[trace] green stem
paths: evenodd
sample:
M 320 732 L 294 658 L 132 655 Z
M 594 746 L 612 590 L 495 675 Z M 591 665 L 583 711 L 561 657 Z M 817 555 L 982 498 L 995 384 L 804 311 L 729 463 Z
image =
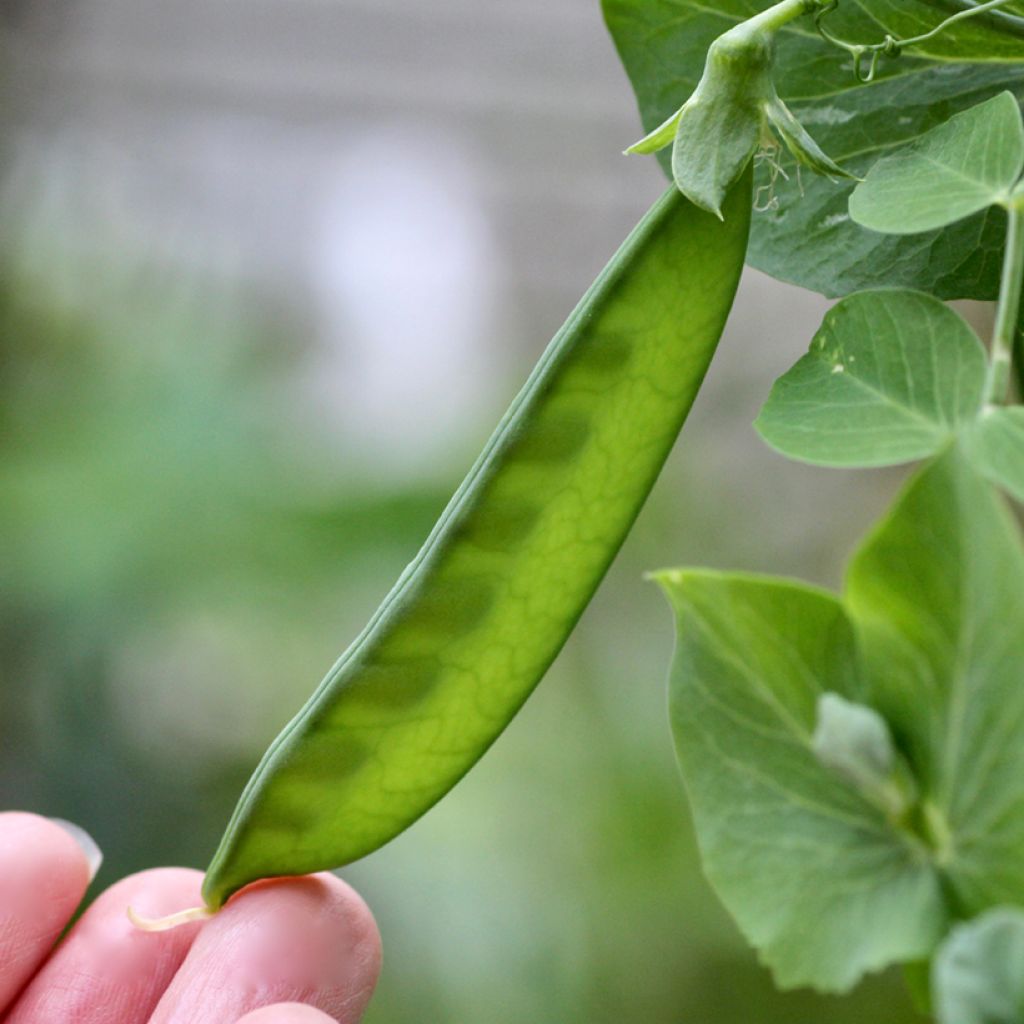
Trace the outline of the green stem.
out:
M 1013 367 L 1013 373 L 1016 383 L 1016 397 L 1018 402 L 1024 402 L 1024 304 L 1018 314 L 1018 323 L 1014 346 Z
M 1015 337 L 1017 329 L 1022 287 L 1024 283 L 1024 210 L 1019 202 L 1011 202 L 1008 207 L 1007 235 L 996 320 L 992 341 L 989 370 L 985 393 L 986 404 L 1002 404 L 1007 400 Z
M 964 7 L 931 30 L 917 36 L 895 41 L 899 47 L 911 46 L 928 40 L 939 34 L 953 24 L 961 20 L 986 13 L 1006 4 L 1010 0 L 989 0 L 976 6 L 972 5 Z
M 741 23 L 739 27 L 755 32 L 762 30 L 773 32 L 790 22 L 825 5 L 826 0 L 779 0 L 781 1 Z
M 987 0 L 981 4 L 968 3 L 963 0 L 948 0 L 939 5 L 956 12 L 928 31 L 916 36 L 901 39 L 887 34 L 882 42 L 870 44 L 851 43 L 831 34 L 824 26 L 824 18 L 838 8 L 839 0 L 828 0 L 819 4 L 816 19 L 817 30 L 825 41 L 849 53 L 853 57 L 855 76 L 864 83 L 874 80 L 880 57 L 899 57 L 905 48 L 925 42 L 939 35 L 955 23 L 968 18 L 981 17 L 1008 34 L 1024 36 L 1024 19 L 996 10 L 1011 0 Z M 861 72 L 866 57 L 870 58 L 869 70 L 866 75 Z
M 1002 11 L 994 10 L 984 12 L 979 20 L 983 23 L 1019 38 L 1024 38 L 1024 18 Z M 970 0 L 932 0 L 936 7 L 955 12 L 975 12 L 979 10 L 978 5 Z

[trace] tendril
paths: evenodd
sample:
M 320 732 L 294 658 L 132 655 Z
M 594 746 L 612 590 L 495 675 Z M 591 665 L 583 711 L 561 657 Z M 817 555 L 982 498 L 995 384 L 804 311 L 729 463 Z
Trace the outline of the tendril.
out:
M 888 33 L 881 42 L 872 44 L 852 43 L 831 33 L 824 25 L 824 19 L 838 8 L 840 0 L 830 0 L 816 10 L 814 16 L 815 27 L 822 39 L 828 43 L 848 53 L 852 58 L 854 75 L 859 82 L 866 84 L 875 80 L 881 57 L 898 58 L 905 48 L 922 43 L 939 35 L 956 22 L 992 11 L 1007 4 L 1010 0 L 991 0 L 964 8 L 945 19 L 929 31 L 916 36 L 900 39 Z

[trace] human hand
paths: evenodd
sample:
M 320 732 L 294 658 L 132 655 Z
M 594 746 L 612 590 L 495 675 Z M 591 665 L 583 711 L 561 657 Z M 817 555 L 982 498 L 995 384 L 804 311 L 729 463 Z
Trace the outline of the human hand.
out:
M 55 944 L 82 898 L 99 861 L 69 831 L 51 820 L 26 813 L 0 813 L 0 1019 L 5 1024 L 342 1024 L 357 1024 L 371 996 L 380 967 L 380 939 L 371 913 L 358 895 L 345 883 L 328 874 L 261 882 L 247 888 L 212 918 L 157 933 L 139 931 L 127 919 L 127 906 L 152 919 L 200 904 L 200 871 L 164 867 L 129 876 L 103 892 L 55 948 Z

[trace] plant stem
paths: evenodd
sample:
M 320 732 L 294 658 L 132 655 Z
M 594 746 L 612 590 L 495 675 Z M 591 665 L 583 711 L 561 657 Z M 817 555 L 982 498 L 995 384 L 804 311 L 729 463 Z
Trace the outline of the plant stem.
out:
M 989 370 L 985 393 L 985 404 L 1003 404 L 1007 399 L 1015 336 L 1018 328 L 1018 313 L 1020 308 L 1022 284 L 1024 284 L 1024 210 L 1019 201 L 1009 203 L 1006 242 L 996 320 L 992 341 Z
M 1024 37 L 1024 18 L 1000 10 L 991 10 L 983 13 L 979 21 L 1019 38 Z M 955 12 L 978 11 L 978 6 L 971 0 L 933 0 L 934 6 Z
M 1011 0 L 990 0 L 977 4 L 963 0 L 947 0 L 938 5 L 956 12 L 928 31 L 912 37 L 899 38 L 887 33 L 882 42 L 870 44 L 851 43 L 833 35 L 824 27 L 824 18 L 839 7 L 839 0 L 821 0 L 815 21 L 818 32 L 825 41 L 849 53 L 853 58 L 855 75 L 863 83 L 874 81 L 880 57 L 899 57 L 904 49 L 927 41 L 939 35 L 958 21 L 979 16 L 989 21 L 990 26 L 1019 37 L 1024 36 L 1024 19 L 997 10 Z M 869 56 L 871 61 L 866 75 L 861 71 L 864 59 Z
M 1016 381 L 1016 394 L 1018 402 L 1024 402 L 1024 304 L 1018 314 L 1018 324 L 1014 347 L 1013 368 L 1013 375 Z
M 789 22 L 824 5 L 825 0 L 779 0 L 781 1 L 741 23 L 739 27 L 755 32 L 761 30 L 772 32 L 780 28 Z
M 914 45 L 928 40 L 939 34 L 953 24 L 961 20 L 986 13 L 1006 4 L 1010 0 L 987 0 L 987 2 L 976 5 L 965 6 L 931 30 L 917 36 L 895 41 L 901 47 Z

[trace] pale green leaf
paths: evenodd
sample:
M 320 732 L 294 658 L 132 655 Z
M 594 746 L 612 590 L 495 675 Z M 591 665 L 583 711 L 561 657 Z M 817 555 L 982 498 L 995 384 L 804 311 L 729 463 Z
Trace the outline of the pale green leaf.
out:
M 996 19 L 980 17 L 963 22 L 897 60 L 884 60 L 877 80 L 866 86 L 855 81 L 850 60 L 819 38 L 809 17 L 792 23 L 778 34 L 776 83 L 780 95 L 823 151 L 847 171 L 862 176 L 879 159 L 956 113 L 1006 89 L 1024 99 L 1024 32 L 1016 34 Z M 985 211 L 947 228 L 915 236 L 891 236 L 869 231 L 851 221 L 847 205 L 853 184 L 805 174 L 799 179 L 791 160 L 784 166 L 790 178 L 769 184 L 770 166 L 760 167 L 761 207 L 773 196 L 777 203 L 754 217 L 748 262 L 774 276 L 834 296 L 881 285 L 917 288 L 945 297 L 993 298 L 997 295 L 1005 225 L 1001 211 Z M 769 0 L 602 0 L 605 17 L 637 95 L 644 126 L 654 128 L 680 107 L 698 83 L 709 43 L 741 20 L 767 8 Z M 886 33 L 916 33 L 934 26 L 951 12 L 941 4 L 919 0 L 845 0 L 827 22 L 836 33 L 858 42 L 880 42 Z M 670 171 L 666 153 L 662 165 Z
M 1019 529 L 999 497 L 954 447 L 915 476 L 851 564 L 845 602 L 796 583 L 700 571 L 664 572 L 658 576 L 676 612 L 678 639 L 671 685 L 672 725 L 708 878 L 782 986 L 809 984 L 827 990 L 846 990 L 868 970 L 930 958 L 951 917 L 971 916 L 1003 903 L 1024 903 L 1024 686 L 1024 556 Z M 895 784 L 901 800 L 877 799 L 888 783 Z
M 1024 502 L 1024 406 L 986 408 L 967 437 L 967 445 L 973 462 L 991 480 L 1003 487 L 1020 501 Z
M 916 142 L 877 162 L 850 196 L 849 207 L 852 220 L 872 230 L 895 234 L 908 234 L 937 229 L 1007 199 L 1024 168 L 1024 125 L 1017 102 L 1012 93 L 1004 92 L 959 114 L 921 136 Z
M 1024 902 L 1024 800 L 1020 797 L 1024 770 L 1024 557 L 1019 530 L 1000 497 L 954 448 L 915 477 L 891 513 L 854 559 L 848 577 L 847 602 L 861 641 L 869 680 L 870 705 L 884 716 L 908 759 L 922 794 L 922 816 L 953 908 L 969 916 L 1001 903 Z
M 927 956 L 945 925 L 945 912 L 937 875 L 922 853 L 920 842 L 893 825 L 881 809 L 818 760 L 813 747 L 817 702 L 826 691 L 860 702 L 864 694 L 853 634 L 839 601 L 823 592 L 789 582 L 702 572 L 664 573 L 658 577 L 677 614 L 678 643 L 672 676 L 670 709 L 677 750 L 693 809 L 705 870 L 716 890 L 781 986 L 812 985 L 823 990 L 846 991 L 865 973 L 894 962 Z
M 941 450 L 963 424 L 973 421 L 981 405 L 986 369 L 984 350 L 976 335 L 958 314 L 927 294 L 900 290 L 882 290 L 855 294 L 837 303 L 827 314 L 807 354 L 776 382 L 755 424 L 763 439 L 789 457 L 829 466 L 874 466 L 894 464 L 928 456 Z
M 1002 907 L 990 911 L 976 919 L 956 926 L 938 952 L 933 967 L 933 1001 L 939 1024 L 1021 1024 L 1024 1020 L 1024 912 L 1014 907 Z

